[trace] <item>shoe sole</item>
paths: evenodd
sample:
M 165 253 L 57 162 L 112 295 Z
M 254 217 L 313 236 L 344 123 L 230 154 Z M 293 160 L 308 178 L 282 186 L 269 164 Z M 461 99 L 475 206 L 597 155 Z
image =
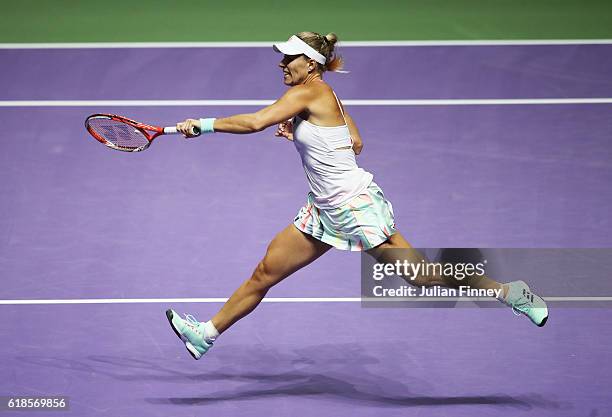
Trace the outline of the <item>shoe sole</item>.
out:
M 545 318 L 544 318 L 540 324 L 535 324 L 539 327 L 543 327 L 546 323 L 549 317 L 549 310 L 547 307 L 547 314 Z M 543 298 L 542 301 L 544 301 Z M 540 298 L 541 300 L 541 297 Z
M 543 327 L 547 322 L 549 315 L 548 313 L 547 316 L 538 324 L 534 322 L 535 325 L 539 327 Z M 531 292 L 531 290 L 530 288 L 524 281 L 520 280 L 516 282 L 518 282 L 527 287 L 527 290 Z
M 538 327 L 542 327 L 546 324 L 549 317 L 549 313 L 542 321 L 540 324 L 537 324 Z
M 173 320 L 173 311 L 169 308 L 166 312 L 166 316 L 172 329 L 175 333 L 179 339 L 185 343 L 185 346 L 190 355 L 196 360 L 199 360 L 202 356 L 193 346 L 190 342 L 186 340 L 174 325 Z

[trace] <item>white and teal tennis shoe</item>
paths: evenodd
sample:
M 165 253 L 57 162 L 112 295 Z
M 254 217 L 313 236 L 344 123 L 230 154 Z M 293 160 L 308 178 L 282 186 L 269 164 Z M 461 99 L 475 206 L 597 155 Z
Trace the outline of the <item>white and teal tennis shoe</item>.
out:
M 204 340 L 204 323 L 198 322 L 193 316 L 186 314 L 184 319 L 180 317 L 178 313 L 171 309 L 166 310 L 166 316 L 172 328 L 178 337 L 184 342 L 187 349 L 194 359 L 198 360 L 212 347 L 213 343 Z
M 540 327 L 544 326 L 546 324 L 549 314 L 546 302 L 540 297 L 532 292 L 527 284 L 523 281 L 514 281 L 507 284 L 508 291 L 503 302 L 512 308 L 513 312 L 517 315 L 524 314 L 535 324 Z

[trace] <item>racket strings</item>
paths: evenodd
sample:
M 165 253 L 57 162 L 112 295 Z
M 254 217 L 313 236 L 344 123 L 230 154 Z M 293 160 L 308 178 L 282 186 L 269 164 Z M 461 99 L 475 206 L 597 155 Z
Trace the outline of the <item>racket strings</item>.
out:
M 90 118 L 88 122 L 90 128 L 98 135 L 110 143 L 120 148 L 129 149 L 137 149 L 148 145 L 149 141 L 142 131 L 134 127 L 122 122 L 107 118 Z

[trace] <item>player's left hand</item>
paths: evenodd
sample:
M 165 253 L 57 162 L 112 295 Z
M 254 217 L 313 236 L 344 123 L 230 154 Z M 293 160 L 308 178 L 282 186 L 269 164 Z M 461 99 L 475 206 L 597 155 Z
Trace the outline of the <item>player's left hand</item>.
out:
M 192 138 L 198 136 L 193 134 L 194 126 L 199 132 L 200 128 L 200 121 L 195 119 L 187 119 L 183 122 L 180 122 L 176 124 L 177 131 L 183 134 L 185 138 Z

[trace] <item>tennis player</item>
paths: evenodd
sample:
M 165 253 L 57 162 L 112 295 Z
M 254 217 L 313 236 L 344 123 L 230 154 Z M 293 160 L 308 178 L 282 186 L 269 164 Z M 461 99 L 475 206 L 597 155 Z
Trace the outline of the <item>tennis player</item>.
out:
M 391 262 L 389 253 L 398 253 L 387 248 L 412 248 L 396 228 L 392 206 L 373 179 L 373 175 L 356 165 L 356 156 L 362 152 L 363 142 L 355 123 L 346 111 L 330 86 L 322 80 L 325 71 L 340 71 L 344 63 L 333 51 L 337 38 L 333 32 L 325 36 L 311 32 L 301 32 L 273 46 L 275 51 L 284 54 L 279 66 L 283 73 L 284 84 L 290 87 L 275 103 L 252 114 L 241 114 L 223 118 L 188 119 L 176 125 L 178 130 L 189 138 L 194 127 L 198 127 L 203 134 L 216 132 L 243 134 L 258 132 L 272 126 L 277 126 L 276 135 L 292 141 L 301 157 L 302 163 L 310 188 L 306 204 L 301 208 L 293 221 L 272 240 L 263 259 L 259 262 L 251 276 L 240 286 L 212 319 L 206 322 L 198 322 L 191 314 L 182 318 L 173 310 L 168 310 L 166 314 L 171 326 L 194 358 L 198 359 L 209 350 L 220 334 L 249 313 L 260 303 L 270 288 L 301 268 L 309 264 L 333 247 L 343 250 L 366 251 L 380 262 Z M 548 309 L 543 299 L 532 293 L 524 281 L 515 281 L 503 285 L 483 276 L 475 285 L 479 288 L 502 290 L 499 299 L 517 312 L 524 314 L 536 325 L 543 326 L 548 318 Z M 409 283 L 419 286 L 454 285 L 443 278 L 423 275 Z M 423 257 L 414 250 L 407 255 L 410 262 L 419 262 Z

